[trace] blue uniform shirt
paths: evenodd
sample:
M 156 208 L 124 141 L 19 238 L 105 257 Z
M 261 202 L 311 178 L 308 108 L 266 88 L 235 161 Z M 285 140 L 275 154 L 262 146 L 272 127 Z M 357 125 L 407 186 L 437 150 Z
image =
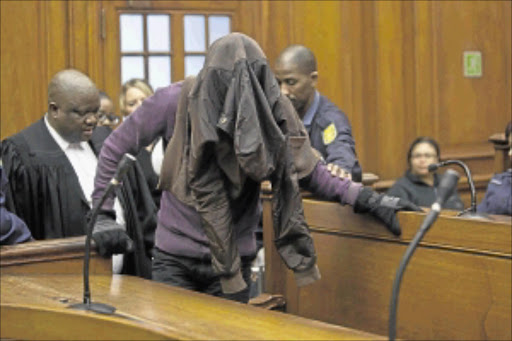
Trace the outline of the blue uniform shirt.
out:
M 477 208 L 477 211 L 491 214 L 508 215 L 512 216 L 512 169 L 508 169 L 507 171 L 495 175 L 488 184 L 487 190 L 484 198 Z
M 351 125 L 346 115 L 324 96 L 320 95 L 317 90 L 315 95 L 315 99 L 303 118 L 303 122 L 309 134 L 312 146 L 318 150 L 327 163 L 333 163 L 352 173 L 352 180 L 360 182 L 362 178 L 362 171 L 355 150 L 355 142 L 352 136 Z

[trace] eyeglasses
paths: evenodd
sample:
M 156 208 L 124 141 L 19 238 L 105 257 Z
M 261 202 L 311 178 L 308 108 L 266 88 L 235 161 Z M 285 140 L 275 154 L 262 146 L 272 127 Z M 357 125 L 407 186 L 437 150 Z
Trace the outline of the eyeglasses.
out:
M 431 159 L 437 157 L 437 154 L 429 153 L 415 153 L 411 155 L 412 160 L 413 159 L 424 158 Z
M 101 124 L 104 124 L 108 122 L 108 124 L 115 125 L 119 123 L 120 122 L 120 118 L 116 115 L 112 113 L 105 113 L 100 111 L 99 113 L 98 111 L 98 119 Z

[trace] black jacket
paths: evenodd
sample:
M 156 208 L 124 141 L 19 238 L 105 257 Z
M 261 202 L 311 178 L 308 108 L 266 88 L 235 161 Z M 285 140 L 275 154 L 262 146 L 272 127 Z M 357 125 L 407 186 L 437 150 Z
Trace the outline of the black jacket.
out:
M 434 173 L 434 186 L 430 186 L 422 181 L 408 170 L 405 172 L 404 176 L 398 179 L 388 191 L 387 194 L 406 199 L 419 206 L 430 207 L 435 201 L 437 193 L 437 188 L 439 184 L 439 176 Z M 443 208 L 455 210 L 462 210 L 464 206 L 456 190 L 453 195 L 447 200 Z
M 9 185 L 7 197 L 7 207 L 25 221 L 35 239 L 51 239 L 84 235 L 86 223 L 85 217 L 90 208 L 85 196 L 82 191 L 78 178 L 69 160 L 50 134 L 44 122 L 43 118 L 16 134 L 2 141 L 2 157 L 4 169 L 9 181 Z M 96 130 L 89 143 L 93 151 L 97 156 L 107 134 L 105 130 Z

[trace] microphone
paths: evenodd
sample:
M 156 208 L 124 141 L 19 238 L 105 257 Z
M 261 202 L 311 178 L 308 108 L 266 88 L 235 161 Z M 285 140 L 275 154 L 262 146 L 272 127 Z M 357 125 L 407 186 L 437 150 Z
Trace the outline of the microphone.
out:
M 459 179 L 459 175 L 455 170 L 448 169 L 443 175 L 439 184 L 435 202 L 432 204 L 430 212 L 428 213 L 418 231 L 409 245 L 400 263 L 393 285 L 390 305 L 389 328 L 389 340 L 395 340 L 396 334 L 396 322 L 398 299 L 400 285 L 405 269 L 417 246 L 430 227 L 431 227 L 437 218 L 443 206 L 455 190 Z
M 476 192 L 473 180 L 469 169 L 465 163 L 461 161 L 457 160 L 447 160 L 436 164 L 432 164 L 428 166 L 428 171 L 431 172 L 436 171 L 439 167 L 443 167 L 448 165 L 452 165 L 454 164 L 459 166 L 463 169 L 468 180 L 471 196 L 471 204 L 469 208 L 460 212 L 457 216 L 468 218 L 483 219 L 491 219 L 487 214 L 478 213 L 476 212 L 477 206 Z
M 85 252 L 83 270 L 83 278 L 84 286 L 83 303 L 74 304 L 69 306 L 69 308 L 81 310 L 88 310 L 104 314 L 113 314 L 116 309 L 115 307 L 101 303 L 93 303 L 91 300 L 91 296 L 89 284 L 89 268 L 92 233 L 99 211 L 103 204 L 114 188 L 121 184 L 121 180 L 136 160 L 136 158 L 130 154 L 126 153 L 118 164 L 115 174 L 100 199 L 90 212 L 90 219 L 87 225 L 87 231 L 85 247 Z
M 455 171 L 451 169 L 448 169 L 441 179 L 440 183 L 437 189 L 437 194 L 435 202 L 432 204 L 431 209 L 424 220 L 422 225 L 419 229 L 428 229 L 433 223 L 437 218 L 440 212 L 442 207 L 448 199 L 454 192 L 459 179 L 459 174 Z

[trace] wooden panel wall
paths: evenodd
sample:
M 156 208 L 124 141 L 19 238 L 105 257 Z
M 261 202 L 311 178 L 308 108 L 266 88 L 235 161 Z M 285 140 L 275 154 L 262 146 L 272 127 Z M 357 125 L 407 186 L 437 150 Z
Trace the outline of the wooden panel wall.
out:
M 259 30 L 259 14 L 262 7 L 260 2 L 224 1 L 143 1 L 136 0 L 98 1 L 1 1 L 1 90 L 1 139 L 18 132 L 41 117 L 47 109 L 47 83 L 56 72 L 66 68 L 75 68 L 88 74 L 98 86 L 116 99 L 120 88 L 118 9 L 171 9 L 197 11 L 227 11 L 234 14 L 233 28 L 257 38 L 263 37 Z M 256 13 L 256 17 L 250 15 L 247 21 L 243 13 Z
M 272 64 L 282 48 L 293 43 L 306 44 L 316 53 L 319 64 L 319 89 L 347 113 L 352 123 L 357 149 L 364 171 L 378 174 L 383 181 L 401 176 L 406 167 L 406 151 L 411 141 L 418 135 L 434 136 L 440 142 L 443 156 L 467 161 L 474 174 L 489 175 L 493 172 L 493 150 L 487 139 L 491 134 L 502 131 L 512 116 L 511 91 L 511 2 L 505 1 L 196 1 L 130 1 L 1 1 L 2 73 L 1 134 L 3 138 L 18 131 L 40 117 L 46 107 L 46 83 L 55 72 L 65 67 L 75 67 L 88 73 L 99 86 L 115 97 L 119 89 L 119 70 L 116 34 L 111 35 L 117 24 L 112 8 L 153 8 L 229 10 L 234 13 L 233 29 L 251 35 L 260 43 Z M 483 78 L 463 78 L 462 56 L 464 50 L 480 50 L 483 57 Z M 107 9 L 105 16 L 107 40 L 101 38 L 101 9 Z
M 88 74 L 101 87 L 103 83 L 103 64 L 99 34 L 99 12 L 101 3 L 94 1 L 1 1 L 1 8 L 1 103 L 1 135 L 2 139 L 22 129 L 42 117 L 47 107 L 47 83 L 56 72 L 66 68 L 75 68 Z
M 319 90 L 341 107 L 348 115 L 352 123 L 358 152 L 364 171 L 377 173 L 383 181 L 401 176 L 406 167 L 406 151 L 411 141 L 418 135 L 432 136 L 440 142 L 443 157 L 462 159 L 468 163 L 474 174 L 492 174 L 492 147 L 486 140 L 493 132 L 502 131 L 512 116 L 510 95 L 511 91 L 511 3 L 499 1 L 342 1 L 269 1 L 269 21 L 267 51 L 270 59 L 274 60 L 280 50 L 289 44 L 298 43 L 309 46 L 316 54 L 319 64 Z M 464 78 L 462 64 L 463 50 L 480 50 L 483 57 L 483 78 Z
M 45 64 L 41 59 L 43 55 L 42 51 L 45 44 L 40 38 L 41 27 L 45 24 L 40 22 L 40 7 L 38 3 L 31 1 L 26 1 L 17 3 L 0 1 L 1 25 L 1 66 L 0 70 L 1 76 L 1 138 L 11 134 L 30 122 L 34 120 L 34 115 L 39 115 L 44 108 L 40 108 L 38 112 L 34 113 L 33 103 L 45 103 L 45 97 L 44 89 L 39 85 L 46 83 L 46 68 L 41 66 Z

